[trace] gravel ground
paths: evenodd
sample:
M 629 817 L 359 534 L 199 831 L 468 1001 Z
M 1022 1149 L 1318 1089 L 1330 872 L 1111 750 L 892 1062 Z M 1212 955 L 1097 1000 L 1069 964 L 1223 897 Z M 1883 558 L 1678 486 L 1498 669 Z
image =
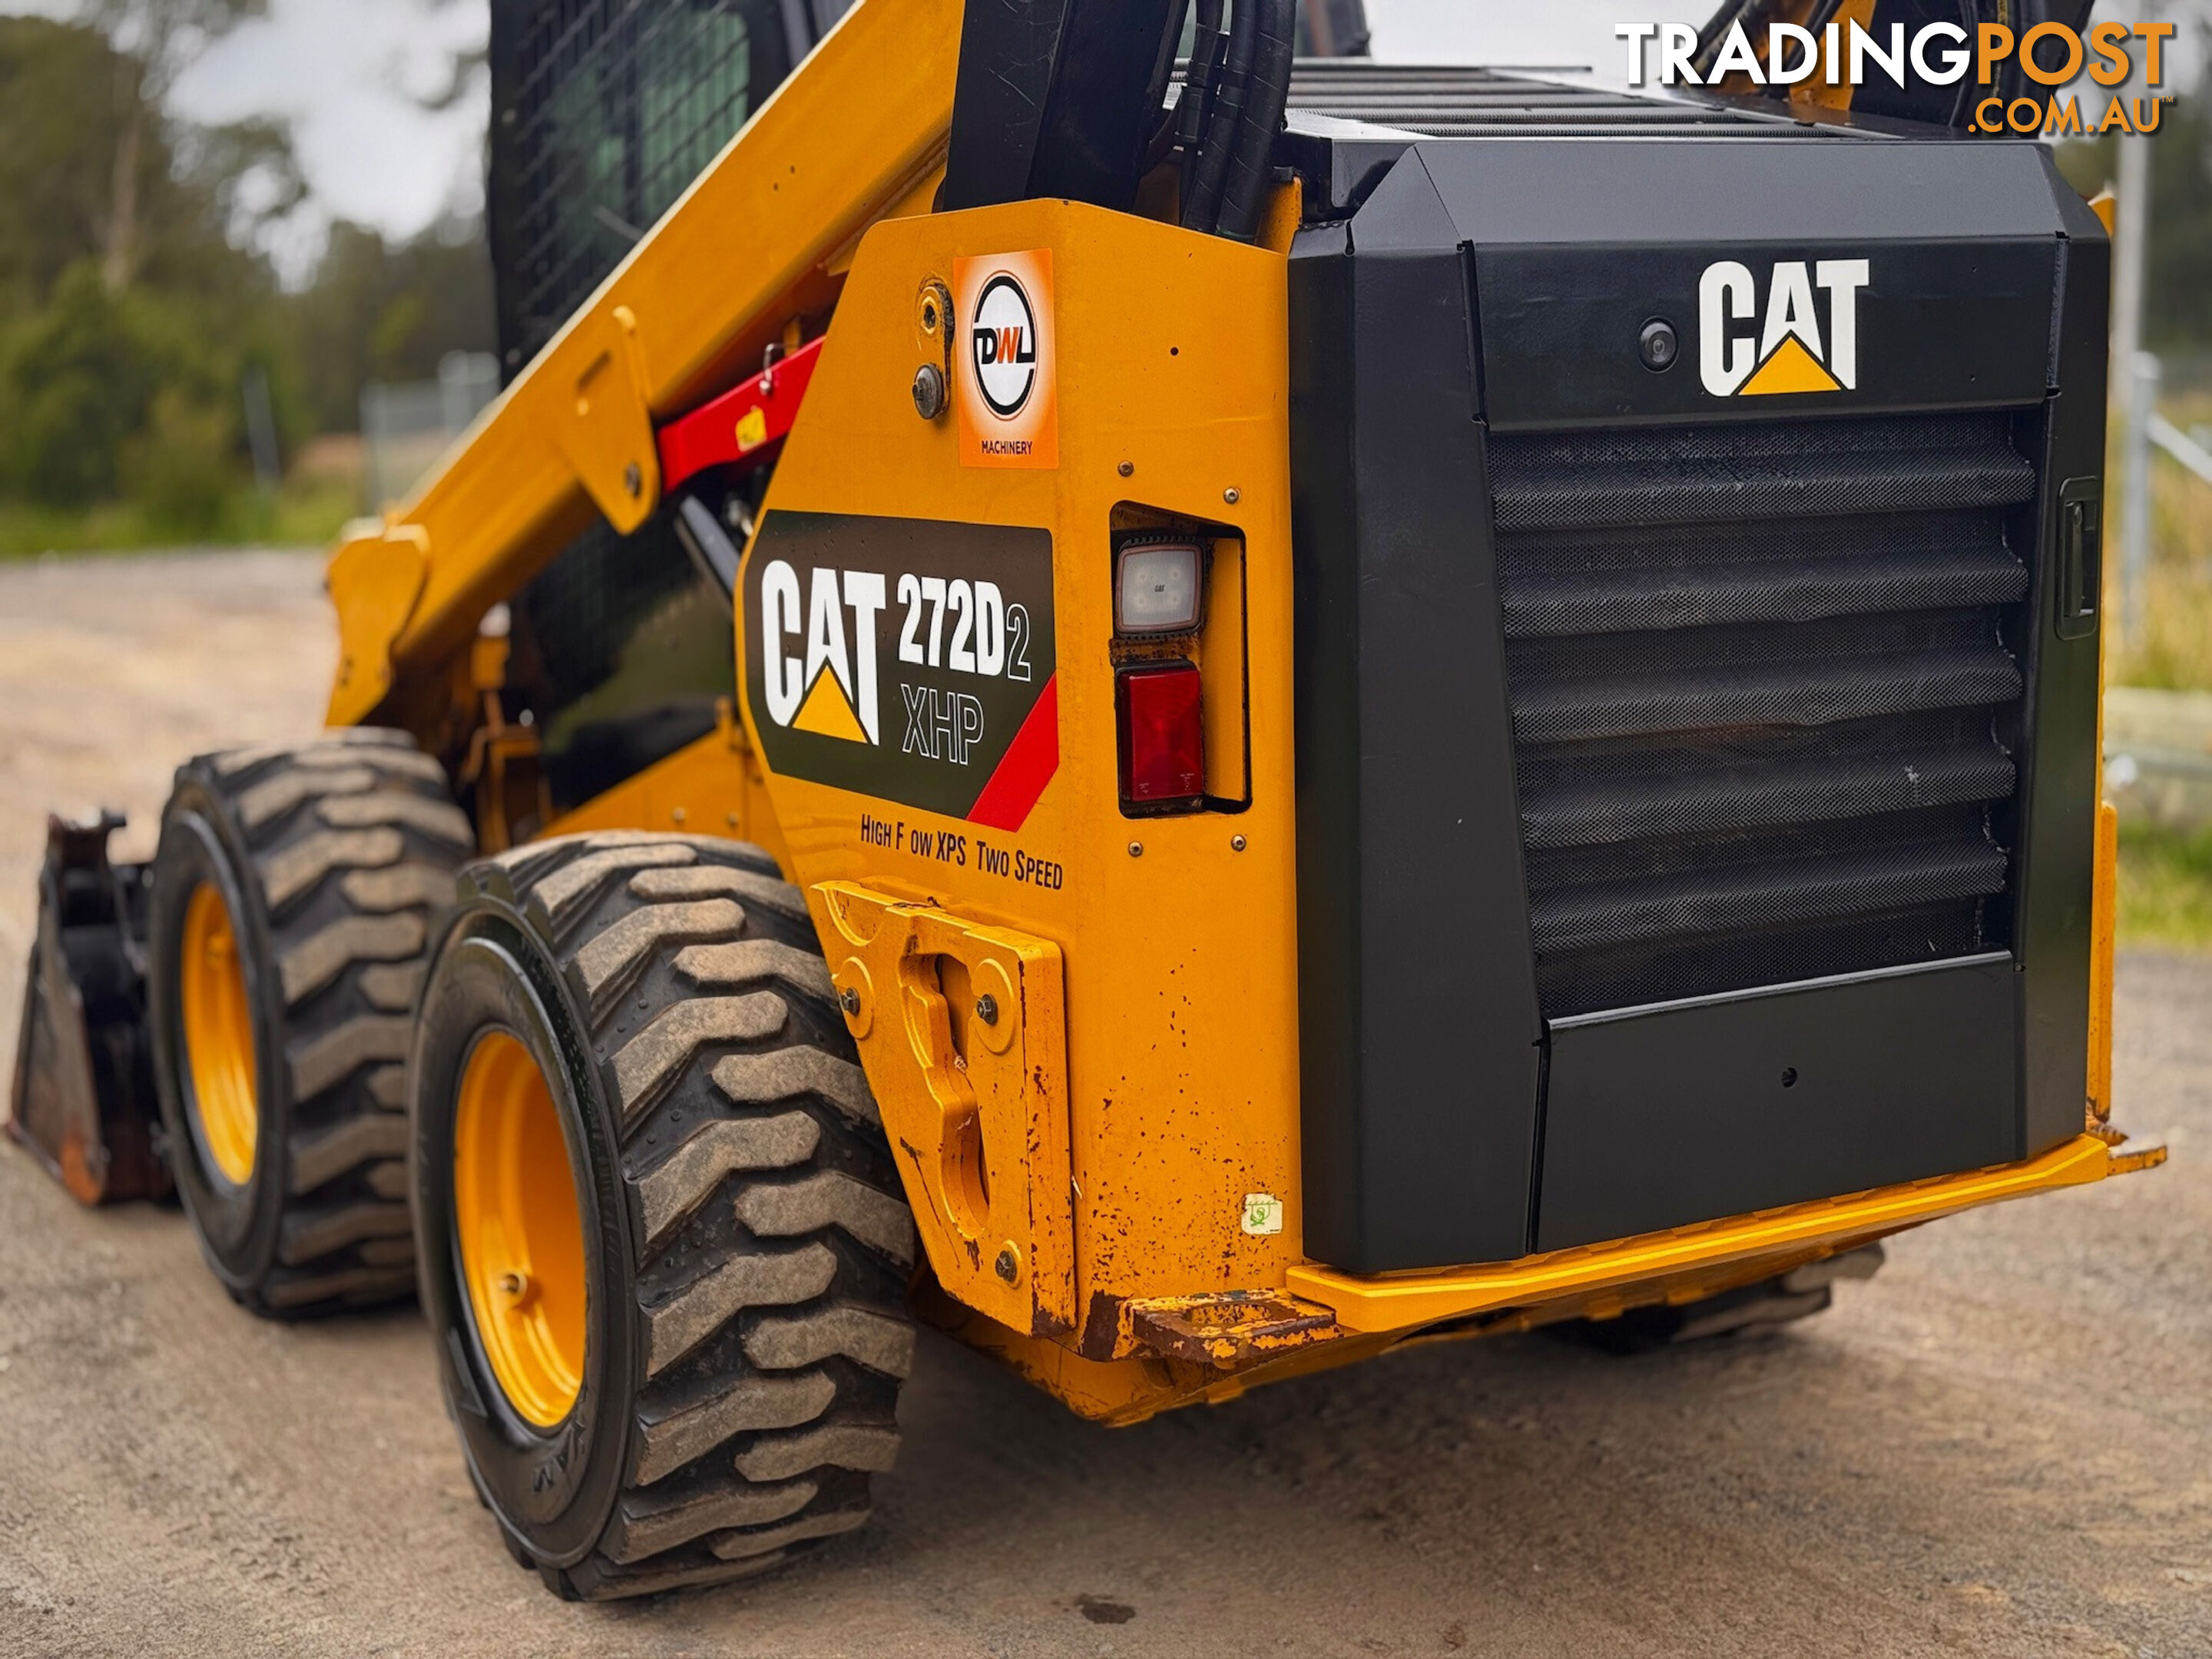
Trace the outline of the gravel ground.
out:
M 1834 1312 L 1781 1337 L 1626 1362 L 1531 1338 L 1423 1350 L 1121 1431 L 1092 1429 L 965 1350 L 926 1340 L 903 1413 L 908 1447 L 870 1529 L 771 1581 L 607 1610 L 560 1605 L 512 1565 L 468 1489 L 411 1310 L 289 1329 L 253 1321 L 228 1304 L 173 1209 L 81 1212 L 21 1155 L 0 1149 L 0 1654 L 1257 1655 L 2204 1655 L 2212 1652 L 2212 960 L 2130 954 L 2121 966 L 2118 1094 L 2124 1121 L 2173 1141 L 2165 1171 L 1963 1217 L 1900 1239 L 1877 1281 L 1845 1286 Z M 312 559 L 208 556 L 0 568 L 0 1043 L 11 1044 L 42 810 L 105 799 L 153 821 L 173 763 L 198 746 L 312 730 L 325 687 L 332 638 Z

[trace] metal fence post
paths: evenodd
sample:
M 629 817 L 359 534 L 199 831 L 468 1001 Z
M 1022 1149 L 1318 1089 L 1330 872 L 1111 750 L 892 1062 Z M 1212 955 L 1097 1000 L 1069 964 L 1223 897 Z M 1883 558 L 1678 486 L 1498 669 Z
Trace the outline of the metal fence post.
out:
M 2124 635 L 2131 642 L 2139 642 L 2142 635 L 2151 530 L 2150 425 L 2156 408 L 2162 366 L 2154 353 L 2137 351 L 2130 361 L 2124 439 L 2122 521 L 2122 622 Z

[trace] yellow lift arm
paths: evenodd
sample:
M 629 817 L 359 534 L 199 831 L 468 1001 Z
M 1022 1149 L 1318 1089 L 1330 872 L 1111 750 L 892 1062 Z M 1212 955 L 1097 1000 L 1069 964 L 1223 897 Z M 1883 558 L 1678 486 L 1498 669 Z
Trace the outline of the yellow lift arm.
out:
M 371 532 L 349 538 L 331 558 L 328 582 L 341 623 L 341 656 L 327 716 L 333 726 L 360 723 L 386 698 L 401 664 L 437 660 L 471 640 L 484 611 L 543 567 L 598 513 L 625 534 L 646 521 L 660 496 L 653 423 L 736 381 L 792 319 L 829 308 L 859 236 L 879 218 L 927 209 L 949 134 L 963 16 L 961 0 L 861 0 L 793 74 L 495 404 L 416 496 Z

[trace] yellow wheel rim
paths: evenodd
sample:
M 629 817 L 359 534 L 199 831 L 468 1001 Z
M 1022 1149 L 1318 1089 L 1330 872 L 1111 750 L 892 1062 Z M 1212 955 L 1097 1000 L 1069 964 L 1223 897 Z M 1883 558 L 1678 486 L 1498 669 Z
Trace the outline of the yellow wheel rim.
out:
M 553 1428 L 567 1416 L 580 1390 L 586 1350 L 586 1279 L 582 1225 L 565 1133 L 545 1079 L 530 1052 L 511 1035 L 495 1030 L 477 1042 L 461 1079 L 456 1118 L 454 1164 L 455 1224 L 471 1315 L 483 1350 L 499 1385 L 519 1415 L 540 1428 Z
M 253 1023 L 240 961 L 236 933 L 222 894 L 212 883 L 202 882 L 188 901 L 179 968 L 181 1015 L 191 1089 L 191 1106 L 206 1150 L 221 1174 L 234 1185 L 245 1185 L 254 1171 L 258 1129 Z

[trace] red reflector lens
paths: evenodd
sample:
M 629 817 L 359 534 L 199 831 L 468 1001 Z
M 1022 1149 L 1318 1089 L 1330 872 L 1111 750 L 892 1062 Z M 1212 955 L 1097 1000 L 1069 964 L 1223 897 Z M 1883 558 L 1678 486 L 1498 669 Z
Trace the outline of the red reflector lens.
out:
M 1198 802 L 1205 794 L 1200 671 L 1188 662 L 1127 668 L 1116 675 L 1121 795 L 1128 804 L 1151 805 Z

